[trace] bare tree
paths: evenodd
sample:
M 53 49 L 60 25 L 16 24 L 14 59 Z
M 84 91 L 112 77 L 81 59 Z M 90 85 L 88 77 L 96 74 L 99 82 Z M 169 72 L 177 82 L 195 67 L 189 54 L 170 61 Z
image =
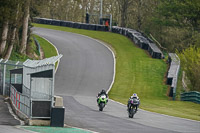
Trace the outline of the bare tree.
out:
M 133 0 L 117 0 L 118 4 L 121 17 L 121 21 L 120 24 L 121 22 L 121 27 L 126 27 L 127 25 L 128 15 L 128 11 L 133 3 L 135 1 Z

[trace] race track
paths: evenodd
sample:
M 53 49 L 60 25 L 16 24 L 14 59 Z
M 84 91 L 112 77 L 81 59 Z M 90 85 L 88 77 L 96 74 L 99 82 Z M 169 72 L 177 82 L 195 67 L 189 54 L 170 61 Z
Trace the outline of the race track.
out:
M 47 39 L 56 46 L 60 54 L 63 54 L 60 63 L 58 70 L 56 74 L 55 85 L 55 94 L 63 97 L 65 109 L 65 123 L 68 125 L 91 130 L 96 132 L 107 133 L 199 133 L 200 129 L 200 122 L 184 119 L 163 115 L 146 111 L 140 109 L 137 113 L 133 119 L 128 118 L 126 106 L 110 100 L 103 112 L 99 112 L 96 102 L 96 96 L 99 91 L 103 88 L 108 89 L 113 80 L 114 68 L 114 59 L 111 51 L 105 46 L 101 43 L 93 39 L 80 35 L 66 32 L 47 29 L 39 28 L 34 28 L 33 32 Z

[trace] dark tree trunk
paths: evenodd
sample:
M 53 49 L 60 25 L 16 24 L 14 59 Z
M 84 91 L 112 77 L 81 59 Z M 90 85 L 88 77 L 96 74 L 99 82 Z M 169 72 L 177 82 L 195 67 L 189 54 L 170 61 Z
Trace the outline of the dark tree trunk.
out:
M 127 5 L 128 0 L 126 0 L 122 1 L 121 5 L 122 3 L 121 8 L 121 27 L 126 27 L 127 21 L 126 23 L 127 19 L 127 13 L 128 3 Z
M 3 25 L 3 29 L 2 34 L 0 48 L 0 56 L 2 57 L 4 51 L 6 46 L 7 39 L 9 26 L 8 23 L 9 23 L 8 20 L 6 20 Z
M 13 26 L 12 32 L 11 35 L 11 39 L 10 44 L 8 48 L 7 52 L 5 56 L 5 59 L 9 59 L 11 55 L 15 41 L 17 28 L 16 24 L 17 26 L 17 22 L 19 11 L 19 5 L 18 3 L 17 8 L 15 19 Z
M 138 11 L 137 20 L 138 30 L 141 30 L 142 21 L 141 18 L 141 10 L 142 4 L 142 0 L 138 0 Z
M 12 52 L 12 50 L 14 45 L 16 33 L 16 26 L 12 31 L 12 35 L 10 44 L 7 50 L 7 52 L 4 58 L 5 59 L 9 59 Z
M 23 22 L 23 26 L 22 39 L 20 51 L 21 55 L 22 53 L 25 54 L 26 50 L 27 41 L 28 35 L 28 25 L 29 17 L 30 13 L 29 15 L 29 10 L 30 0 L 27 0 L 25 5 L 25 9 Z

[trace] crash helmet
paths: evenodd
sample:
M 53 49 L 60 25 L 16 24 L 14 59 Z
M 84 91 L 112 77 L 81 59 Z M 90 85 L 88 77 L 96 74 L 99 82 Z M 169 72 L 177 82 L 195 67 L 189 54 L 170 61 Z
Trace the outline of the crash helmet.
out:
M 103 88 L 101 92 L 103 93 L 107 93 L 106 92 Z
M 135 97 L 138 97 L 136 93 L 135 93 L 131 96 Z

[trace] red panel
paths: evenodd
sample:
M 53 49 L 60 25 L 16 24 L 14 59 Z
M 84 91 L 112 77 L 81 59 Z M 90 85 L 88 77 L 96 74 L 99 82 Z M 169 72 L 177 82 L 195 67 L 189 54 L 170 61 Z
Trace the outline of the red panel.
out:
M 17 106 L 17 91 L 16 93 L 16 108 Z
M 20 109 L 20 94 L 19 96 L 19 100 L 18 105 L 18 109 Z

